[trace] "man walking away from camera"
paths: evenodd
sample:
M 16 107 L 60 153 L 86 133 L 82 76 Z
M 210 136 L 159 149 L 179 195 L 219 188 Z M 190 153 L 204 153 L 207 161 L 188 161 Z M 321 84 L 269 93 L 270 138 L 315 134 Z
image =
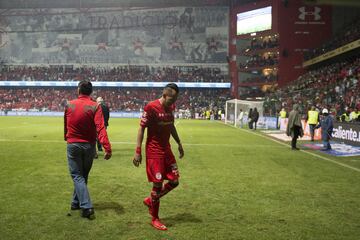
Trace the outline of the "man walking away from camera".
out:
M 248 125 L 249 129 L 253 129 L 253 118 L 252 120 L 253 114 L 253 110 L 254 109 L 250 108 L 248 114 Z
M 99 140 L 104 147 L 105 151 L 104 159 L 107 160 L 111 158 L 112 154 L 111 147 L 104 124 L 104 119 L 101 107 L 94 101 L 90 97 L 92 90 L 92 83 L 84 80 L 78 83 L 78 98 L 69 102 L 68 103 L 65 108 L 64 119 L 64 138 L 67 143 L 67 155 L 70 174 L 74 183 L 74 190 L 71 205 L 71 210 L 82 210 L 81 216 L 85 218 L 93 219 L 94 215 L 94 211 L 87 186 L 89 173 L 91 169 L 96 150 L 95 144 L 97 135 Z
M 289 117 L 287 128 L 287 132 L 286 130 L 287 136 L 292 136 L 292 140 L 291 144 L 292 150 L 299 150 L 296 145 L 298 137 L 300 136 L 301 138 L 303 135 L 303 131 L 302 127 L 301 118 L 299 111 L 299 106 L 298 104 L 294 104 L 293 106 L 293 110 L 290 112 Z
M 256 107 L 255 107 L 252 113 L 252 117 L 251 118 L 253 122 L 254 130 L 258 129 L 257 128 L 257 124 L 259 117 L 259 112 L 258 112 Z

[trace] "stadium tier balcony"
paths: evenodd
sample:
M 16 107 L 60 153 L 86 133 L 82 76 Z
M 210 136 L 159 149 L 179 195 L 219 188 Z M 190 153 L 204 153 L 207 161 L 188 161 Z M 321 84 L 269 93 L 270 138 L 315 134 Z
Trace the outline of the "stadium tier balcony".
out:
M 267 52 L 266 53 L 258 55 L 253 55 L 245 62 L 239 63 L 239 71 L 241 72 L 245 72 L 255 70 L 260 70 L 266 68 L 271 68 L 278 65 L 278 58 L 279 58 L 277 53 L 273 53 Z
M 244 81 L 240 82 L 239 81 L 239 86 L 261 86 L 265 84 L 276 84 L 277 80 L 277 76 L 266 76 L 268 77 L 263 76 L 265 77 L 261 77 L 249 78 Z
M 279 39 L 277 34 L 273 35 L 265 36 L 262 36 L 258 38 L 253 38 L 250 43 L 250 45 L 245 49 L 249 49 L 251 51 L 253 51 L 263 49 L 269 49 L 274 48 L 279 46 Z
M 240 54 L 245 56 L 249 56 L 249 57 L 254 55 L 258 55 L 266 53 L 275 53 L 279 54 L 279 48 L 277 47 L 272 47 L 274 48 L 262 49 L 251 50 L 248 48 L 244 50 L 241 50 Z

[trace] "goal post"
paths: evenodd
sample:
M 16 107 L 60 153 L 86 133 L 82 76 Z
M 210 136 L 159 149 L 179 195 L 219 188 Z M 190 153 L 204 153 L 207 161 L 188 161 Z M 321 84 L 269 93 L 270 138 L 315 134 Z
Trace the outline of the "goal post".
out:
M 259 116 L 263 116 L 263 101 L 250 101 L 235 99 L 233 99 L 231 100 L 226 101 L 225 110 L 225 124 L 229 124 L 238 127 L 240 123 L 239 120 L 240 110 L 242 110 L 244 114 L 243 117 L 243 122 L 247 122 L 248 117 L 248 113 L 251 107 L 253 109 L 256 107 L 259 113 Z

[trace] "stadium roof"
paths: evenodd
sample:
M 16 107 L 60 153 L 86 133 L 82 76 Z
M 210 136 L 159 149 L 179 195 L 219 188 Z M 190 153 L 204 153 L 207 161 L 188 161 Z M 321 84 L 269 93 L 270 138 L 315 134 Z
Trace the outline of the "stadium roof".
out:
M 178 7 L 211 6 L 226 6 L 247 4 L 253 2 L 258 2 L 255 0 L 60 0 L 14 0 L 8 1 L 0 0 L 0 9 L 13 9 L 36 8 L 97 8 L 101 7 L 142 8 L 150 8 L 173 7 Z M 360 6 L 360 0 L 304 0 L 304 3 L 311 4 L 324 4 L 348 6 Z M 281 0 L 285 2 L 290 0 Z
M 255 1 L 251 0 L 150 0 L 107 0 L 57 0 L 14 0 L 10 1 L 0 1 L 0 9 L 27 8 L 80 8 L 115 7 L 131 8 L 148 7 L 156 8 L 158 7 L 201 6 L 229 6 L 231 1 L 234 4 L 243 4 Z

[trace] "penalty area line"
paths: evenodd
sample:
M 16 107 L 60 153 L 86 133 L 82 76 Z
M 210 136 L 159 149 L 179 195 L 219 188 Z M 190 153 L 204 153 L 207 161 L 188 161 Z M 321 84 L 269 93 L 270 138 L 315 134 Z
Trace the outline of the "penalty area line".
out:
M 301 149 L 300 151 L 313 156 L 332 163 L 338 165 L 355 171 L 360 173 L 360 169 L 343 163 L 341 163 L 326 157 L 312 152 L 310 152 L 304 149 Z M 274 139 L 268 136 L 260 134 L 261 133 L 252 132 L 254 131 L 238 128 L 236 127 L 231 125 L 227 125 L 223 123 L 221 123 L 225 125 L 239 130 L 242 131 L 256 135 L 267 139 L 282 145 L 288 147 L 290 147 L 291 146 L 285 143 Z

